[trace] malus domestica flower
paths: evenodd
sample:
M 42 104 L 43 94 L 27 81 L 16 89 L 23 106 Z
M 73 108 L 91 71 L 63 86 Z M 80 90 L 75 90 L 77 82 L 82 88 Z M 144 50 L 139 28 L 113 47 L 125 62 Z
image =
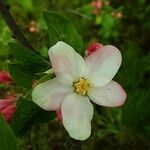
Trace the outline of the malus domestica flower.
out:
M 32 96 L 33 101 L 42 108 L 49 111 L 52 110 L 61 110 L 63 124 L 65 128 L 68 132 L 71 137 L 78 140 L 85 140 L 90 136 L 91 132 L 91 122 L 93 115 L 94 110 L 91 101 L 97 104 L 102 106 L 113 107 L 120 106 L 124 103 L 126 98 L 126 94 L 122 87 L 116 82 L 112 80 L 119 68 L 121 64 L 122 59 L 120 51 L 116 47 L 109 45 L 104 46 L 100 48 L 96 51 L 87 56 L 85 60 L 69 45 L 61 41 L 60 41 L 49 49 L 49 54 L 53 70 L 56 76 L 56 77 L 52 79 L 38 85 L 33 89 Z

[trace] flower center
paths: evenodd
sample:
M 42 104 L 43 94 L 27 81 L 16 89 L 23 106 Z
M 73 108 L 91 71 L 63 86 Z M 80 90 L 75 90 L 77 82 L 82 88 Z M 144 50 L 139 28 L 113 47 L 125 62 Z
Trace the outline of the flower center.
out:
M 85 95 L 86 95 L 90 86 L 90 83 L 88 79 L 87 81 L 87 79 L 83 77 L 81 78 L 76 82 L 74 82 L 73 87 L 74 85 L 75 92 L 84 96 Z

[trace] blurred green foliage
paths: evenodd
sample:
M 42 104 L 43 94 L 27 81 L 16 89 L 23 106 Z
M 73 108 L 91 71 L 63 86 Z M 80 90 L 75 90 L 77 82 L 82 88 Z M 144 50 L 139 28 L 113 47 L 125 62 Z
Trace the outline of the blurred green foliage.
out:
M 11 150 L 18 150 L 18 148 L 16 142 L 15 137 L 10 127 L 4 120 L 1 115 L 0 118 L 0 131 L 1 135 L 4 135 L 0 137 L 0 148 L 4 150 L 10 149 Z
M 80 48 L 81 43 L 80 40 L 83 41 L 82 54 L 90 42 L 94 41 L 98 41 L 104 44 L 113 44 L 121 50 L 123 57 L 122 65 L 118 73 L 115 78 L 124 88 L 127 94 L 127 100 L 124 106 L 120 108 L 106 108 L 95 106 L 95 114 L 92 123 L 92 135 L 89 139 L 82 143 L 82 150 L 95 150 L 99 149 L 104 150 L 114 149 L 129 150 L 145 150 L 150 149 L 150 94 L 149 90 L 150 80 L 149 76 L 150 70 L 150 53 L 149 55 L 150 46 L 149 42 L 150 36 L 150 20 L 149 22 L 150 6 L 147 0 L 139 0 L 113 1 L 103 0 L 102 6 L 97 14 L 93 13 L 95 8 L 91 5 L 91 0 L 74 0 L 70 1 L 66 0 L 42 0 L 6 0 L 10 7 L 9 9 L 17 23 L 31 43 L 37 50 L 41 54 L 40 58 L 48 61 L 47 51 L 52 44 L 51 41 L 51 35 L 49 36 L 47 27 L 42 14 L 43 10 L 53 11 L 57 11 L 65 16 L 64 20 L 64 25 L 69 22 L 71 30 L 61 32 L 70 33 L 66 40 L 70 40 L 80 36 L 78 44 L 73 42 L 73 45 Z M 35 125 L 25 132 L 23 136 L 18 138 L 17 140 L 21 150 L 35 150 L 74 149 L 70 146 L 72 141 L 59 121 L 54 120 L 54 122 Z M 16 44 L 16 48 L 9 48 L 8 43 L 14 42 L 13 36 L 0 16 L 0 70 L 8 70 L 8 63 L 15 63 L 10 71 L 10 72 L 18 69 L 15 65 L 24 65 L 20 60 L 16 61 L 13 56 L 18 54 Z M 29 64 L 24 71 L 29 75 L 29 74 L 42 72 L 39 68 L 34 70 L 36 71 L 31 73 L 31 67 Z M 16 86 L 23 85 L 29 87 L 25 80 L 21 80 L 21 73 Z M 29 62 L 29 58 L 34 55 L 26 56 L 26 53 L 22 53 L 23 55 L 21 61 Z M 39 66 L 39 60 L 34 62 L 35 66 Z M 75 32 L 74 25 L 76 28 L 78 33 Z M 51 23 L 49 31 L 51 30 L 52 20 Z M 40 76 L 33 77 L 39 79 Z M 39 109 L 35 105 L 34 108 Z M 75 36 L 71 34 L 74 32 Z M 65 21 L 66 18 L 68 18 L 66 22 Z

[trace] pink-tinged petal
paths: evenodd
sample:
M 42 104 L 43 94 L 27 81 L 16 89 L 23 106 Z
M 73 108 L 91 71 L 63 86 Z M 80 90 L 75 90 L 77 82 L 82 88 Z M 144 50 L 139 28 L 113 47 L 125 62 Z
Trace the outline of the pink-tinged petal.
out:
M 91 81 L 92 85 L 93 86 L 98 87 L 106 85 L 109 81 L 110 82 L 117 72 L 120 67 L 122 59 L 121 53 L 120 52 L 116 47 L 109 45 L 105 46 L 104 46 L 87 57 L 86 61 L 87 67 L 86 73 L 86 77 Z
M 113 107 L 119 106 L 123 105 L 125 101 L 127 96 L 125 92 L 121 86 L 116 82 L 114 81 L 110 81 L 109 83 L 102 87 L 94 87 L 89 90 L 88 95 L 91 100 L 95 103 L 102 106 Z
M 0 83 L 7 84 L 11 84 L 12 83 L 12 79 L 8 72 L 4 71 L 1 71 L 0 74 Z
M 57 78 L 53 78 L 55 79 L 49 80 L 36 86 L 33 90 L 32 94 L 32 98 L 33 102 L 34 102 L 42 108 L 49 111 L 50 110 L 55 110 L 59 109 L 65 96 L 70 93 L 74 91 L 73 90 L 72 86 L 62 84 L 62 83 L 57 80 Z
M 93 115 L 93 107 L 90 101 L 89 102 L 89 98 L 85 96 L 81 96 L 77 94 L 73 93 L 67 96 L 66 97 L 63 102 L 61 109 L 63 121 L 63 124 L 65 128 L 68 132 L 71 137 L 77 140 L 84 140 L 88 138 L 90 136 L 91 132 L 91 122 Z
M 60 76 L 71 82 L 77 79 L 81 76 L 83 75 L 85 68 L 85 62 L 83 58 L 77 53 L 75 51 L 72 47 L 65 43 L 61 41 L 58 41 L 56 45 L 52 46 L 49 50 L 49 54 L 52 65 L 53 71 L 55 72 L 56 76 Z M 70 83 L 69 81 L 68 83 Z
M 16 105 L 14 104 L 11 105 L 2 110 L 1 113 L 4 118 L 7 122 L 11 122 L 11 121 L 16 110 Z

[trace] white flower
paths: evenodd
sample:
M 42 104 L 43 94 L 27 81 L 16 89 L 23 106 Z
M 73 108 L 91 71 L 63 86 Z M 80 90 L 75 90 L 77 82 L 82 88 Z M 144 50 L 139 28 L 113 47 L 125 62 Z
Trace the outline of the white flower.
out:
M 126 93 L 119 84 L 112 80 L 119 68 L 121 64 L 122 59 L 120 51 L 115 47 L 110 45 L 104 46 L 95 52 L 90 55 L 84 60 L 72 47 L 65 43 L 60 40 L 57 44 L 50 48 L 49 53 L 50 58 L 53 70 L 55 73 L 56 77 L 43 83 L 36 86 L 33 91 L 32 94 L 33 101 L 42 108 L 46 110 L 54 110 L 61 109 L 63 121 L 63 124 L 66 129 L 71 137 L 78 140 L 85 140 L 90 136 L 91 132 L 91 122 L 93 115 L 93 106 L 90 100 L 95 103 L 103 106 L 112 107 L 119 106 L 123 104 L 126 98 Z

